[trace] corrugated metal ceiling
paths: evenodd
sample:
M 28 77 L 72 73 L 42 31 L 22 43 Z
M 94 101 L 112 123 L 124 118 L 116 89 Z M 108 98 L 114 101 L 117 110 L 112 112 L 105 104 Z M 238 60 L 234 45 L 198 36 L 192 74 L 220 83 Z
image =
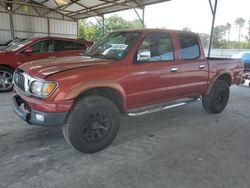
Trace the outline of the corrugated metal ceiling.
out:
M 96 16 L 101 16 L 108 13 L 115 12 L 128 9 L 137 8 L 141 8 L 147 5 L 163 2 L 169 1 L 171 0 L 30 0 L 25 2 L 35 6 L 39 5 L 44 6 L 48 8 L 64 15 L 70 17 L 74 19 L 86 18 Z

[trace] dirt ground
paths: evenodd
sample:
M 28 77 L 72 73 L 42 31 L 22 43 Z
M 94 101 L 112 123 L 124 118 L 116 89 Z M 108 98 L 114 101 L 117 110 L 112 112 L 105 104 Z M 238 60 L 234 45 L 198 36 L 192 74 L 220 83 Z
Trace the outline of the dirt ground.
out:
M 229 105 L 221 114 L 213 115 L 206 113 L 202 108 L 201 103 L 196 103 L 148 115 L 133 118 L 121 115 L 121 128 L 112 145 L 100 152 L 93 154 L 82 154 L 75 151 L 65 142 L 60 129 L 37 127 L 26 124 L 15 115 L 10 107 L 11 93 L 0 94 L 0 187 L 19 187 L 27 188 L 42 187 L 47 188 L 54 187 L 109 188 L 137 187 L 142 188 L 202 188 L 206 187 L 217 188 L 250 188 L 250 88 L 242 86 L 232 86 Z

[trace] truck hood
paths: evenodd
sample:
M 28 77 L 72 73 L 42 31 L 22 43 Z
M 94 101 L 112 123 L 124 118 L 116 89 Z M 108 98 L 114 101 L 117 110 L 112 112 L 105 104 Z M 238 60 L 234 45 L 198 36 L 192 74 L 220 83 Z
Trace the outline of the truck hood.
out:
M 4 57 L 12 55 L 16 53 L 15 51 L 0 51 L 0 54 L 1 58 Z
M 85 56 L 75 56 L 71 57 L 63 57 L 52 59 L 46 59 L 34 61 L 31 61 L 24 64 L 19 67 L 21 69 L 25 72 L 29 74 L 31 76 L 39 78 L 45 78 L 51 75 L 61 72 L 69 70 L 87 67 L 101 65 L 108 64 L 112 62 L 111 60 L 107 60 L 96 58 L 92 58 Z

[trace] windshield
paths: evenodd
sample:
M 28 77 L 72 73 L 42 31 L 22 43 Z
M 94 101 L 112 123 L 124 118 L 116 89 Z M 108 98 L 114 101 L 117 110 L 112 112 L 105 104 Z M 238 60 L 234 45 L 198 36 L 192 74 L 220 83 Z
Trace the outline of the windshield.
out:
M 123 32 L 114 32 L 107 35 L 102 39 L 95 44 L 87 51 L 85 55 L 88 56 L 92 57 L 108 59 L 112 59 L 116 60 L 121 59 L 125 57 L 132 45 L 135 40 L 139 35 L 139 33 L 137 32 L 121 31 Z
M 25 40 L 24 40 L 18 43 L 14 44 L 11 46 L 3 50 L 6 51 L 14 51 L 18 50 L 27 44 L 31 42 L 31 39 L 27 39 Z

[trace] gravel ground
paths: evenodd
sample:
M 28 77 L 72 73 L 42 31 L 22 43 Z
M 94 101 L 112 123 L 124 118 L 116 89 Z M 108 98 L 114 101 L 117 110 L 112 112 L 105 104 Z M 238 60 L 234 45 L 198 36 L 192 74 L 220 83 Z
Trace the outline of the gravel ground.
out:
M 250 88 L 242 86 L 233 86 L 228 106 L 221 114 L 213 115 L 206 113 L 202 108 L 201 103 L 196 103 L 148 115 L 133 118 L 121 115 L 121 129 L 111 146 L 100 152 L 89 155 L 76 152 L 65 142 L 60 129 L 38 127 L 28 125 L 18 118 L 12 111 L 10 105 L 11 93 L 0 94 L 0 187 L 19 187 L 27 188 L 42 187 L 47 188 L 54 187 L 109 188 L 137 187 L 146 188 L 187 188 L 216 187 L 231 188 L 250 188 L 250 151 L 249 147 L 250 141 Z

